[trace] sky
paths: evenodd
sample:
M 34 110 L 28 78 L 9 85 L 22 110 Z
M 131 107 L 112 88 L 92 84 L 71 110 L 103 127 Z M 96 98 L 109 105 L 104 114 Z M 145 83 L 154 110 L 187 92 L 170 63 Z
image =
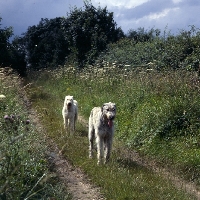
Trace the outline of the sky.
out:
M 91 0 L 91 3 L 96 7 L 100 6 L 102 8 L 107 7 L 108 12 L 114 12 L 114 19 L 118 27 L 121 27 L 126 35 L 130 29 L 135 30 L 139 28 L 143 28 L 148 31 L 152 28 L 161 30 L 161 32 L 167 31 L 173 34 L 180 33 L 181 30 L 190 30 L 191 26 L 195 26 L 196 28 L 200 28 L 200 0 L 122 0 Z M 14 35 L 20 36 L 22 33 L 26 32 L 29 26 L 37 25 L 42 18 L 46 18 L 51 19 L 57 17 L 66 17 L 68 12 L 76 6 L 78 8 L 82 8 L 84 4 L 82 0 L 0 0 L 0 16 L 3 20 L 0 23 L 0 28 L 12 26 L 14 31 Z

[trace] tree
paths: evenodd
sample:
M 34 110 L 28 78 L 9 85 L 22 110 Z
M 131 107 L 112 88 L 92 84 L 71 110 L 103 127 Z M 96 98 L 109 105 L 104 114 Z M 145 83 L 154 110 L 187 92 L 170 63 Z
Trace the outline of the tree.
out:
M 105 49 L 108 43 L 115 42 L 125 35 L 121 29 L 122 28 L 117 28 L 117 26 L 113 19 L 113 13 L 109 13 L 106 8 L 101 9 L 100 7 L 96 8 L 90 3 L 85 2 L 84 11 L 82 8 L 78 9 L 76 7 L 68 13 L 66 18 L 45 19 L 41 19 L 38 25 L 29 27 L 26 33 L 24 33 L 24 42 L 26 54 L 26 62 L 34 68 L 41 68 L 49 66 L 54 66 L 61 65 L 68 61 L 77 62 L 79 67 L 83 67 L 87 63 L 93 63 L 98 54 Z
M 0 65 L 3 66 L 7 66 L 11 64 L 10 61 L 10 46 L 9 39 L 13 34 L 13 32 L 12 27 L 9 27 L 1 28 L 1 24 L 0 25 Z M 2 19 L 0 16 L 0 23 L 2 20 Z
M 68 43 L 65 39 L 64 32 L 62 28 L 62 22 L 65 18 L 60 18 L 50 19 L 41 19 L 41 20 L 37 26 L 33 26 L 29 27 L 27 31 L 24 35 L 24 43 L 26 51 L 26 62 L 35 68 L 39 68 L 46 67 L 48 64 L 55 65 L 63 64 L 65 60 L 65 56 L 69 53 L 68 47 Z
M 16 70 L 21 76 L 25 76 L 26 74 L 26 70 L 25 53 L 25 49 L 23 41 L 23 39 L 22 37 L 18 37 L 16 36 L 13 40 L 11 44 L 10 45 L 10 61 L 12 64 L 12 68 Z
M 160 36 L 161 31 L 158 29 L 153 29 L 153 28 L 148 31 L 143 28 L 141 28 L 141 27 L 136 30 L 138 31 L 131 29 L 129 30 L 127 36 L 128 38 L 133 39 L 136 43 L 139 42 L 147 42 L 151 41 L 157 37 Z
M 9 40 L 12 35 L 13 35 L 13 31 L 12 27 L 4 28 L 5 29 L 0 28 L 0 65 L 3 67 L 9 66 L 11 67 L 21 75 L 25 75 L 26 68 L 26 64 L 24 59 L 25 57 L 24 48 L 22 48 L 20 47 L 21 43 L 19 38 L 16 37 L 11 43 Z M 0 22 L 2 19 L 3 18 L 0 18 Z
M 75 54 L 79 65 L 81 67 L 86 63 L 92 64 L 95 58 L 97 57 L 99 53 L 105 49 L 108 43 L 115 42 L 125 36 L 121 28 L 117 28 L 117 26 L 113 18 L 113 13 L 108 11 L 106 7 L 102 9 L 101 7 L 96 8 L 90 3 L 86 0 L 84 3 L 84 10 L 75 8 L 68 14 L 67 22 L 66 20 L 64 25 L 65 33 L 65 37 L 71 42 L 70 44 L 72 52 Z

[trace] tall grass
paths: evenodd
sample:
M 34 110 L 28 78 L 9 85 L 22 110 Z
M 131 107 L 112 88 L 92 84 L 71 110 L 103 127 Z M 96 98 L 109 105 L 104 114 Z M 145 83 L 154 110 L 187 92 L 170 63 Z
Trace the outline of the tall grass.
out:
M 70 199 L 69 195 L 62 184 L 56 184 L 57 177 L 49 170 L 49 168 L 45 153 L 47 150 L 47 146 L 42 136 L 37 132 L 33 122 L 29 117 L 28 112 L 20 96 L 22 88 L 21 81 L 19 77 L 13 74 L 5 75 L 1 69 L 0 80 L 0 93 L 3 98 L 0 98 L 0 171 L 0 199 L 6 199 L 11 200 L 16 199 L 46 199 L 55 197 L 58 199 Z
M 63 129 L 61 111 L 64 98 L 65 95 L 73 95 L 75 99 L 79 102 L 79 112 L 87 120 L 92 107 L 96 106 L 100 106 L 105 102 L 115 102 L 117 106 L 116 130 L 115 139 L 116 143 L 121 140 L 126 146 L 154 159 L 163 164 L 179 172 L 181 176 L 199 184 L 200 182 L 199 176 L 200 170 L 199 166 L 200 160 L 199 118 L 200 114 L 199 103 L 199 85 L 198 78 L 195 74 L 184 71 L 170 71 L 160 72 L 139 68 L 132 70 L 127 67 L 122 69 L 115 64 L 105 63 L 103 67 L 91 67 L 82 70 L 78 70 L 72 67 L 65 67 L 58 70 L 50 71 L 41 71 L 29 77 L 33 84 L 29 91 L 29 96 L 38 110 L 50 136 L 54 139 L 63 150 L 64 155 L 75 165 L 80 167 L 89 174 L 92 180 L 103 188 L 103 191 L 108 199 L 185 199 L 189 198 L 172 186 L 170 181 L 165 181 L 160 177 L 156 175 L 149 170 L 143 168 L 130 160 L 125 158 L 118 147 L 114 146 L 114 151 L 111 162 L 108 166 L 97 167 L 94 161 L 89 161 L 87 157 L 88 142 L 87 139 L 87 129 L 83 126 L 79 124 L 75 137 L 66 137 L 65 133 Z

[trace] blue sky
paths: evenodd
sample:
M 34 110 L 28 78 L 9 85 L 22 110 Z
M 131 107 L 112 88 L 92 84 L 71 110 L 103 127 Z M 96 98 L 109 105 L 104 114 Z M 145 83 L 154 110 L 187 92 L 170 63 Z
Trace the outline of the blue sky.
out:
M 162 31 L 166 30 L 170 31 L 175 34 L 180 32 L 181 29 L 189 30 L 191 25 L 193 25 L 197 28 L 200 28 L 200 0 L 122 0 L 91 0 L 92 4 L 96 7 L 100 6 L 103 7 L 107 6 L 108 11 L 114 13 L 114 19 L 118 26 L 126 33 L 131 29 L 137 30 L 140 27 L 144 27 L 146 31 L 152 28 L 157 28 Z M 57 17 L 66 16 L 66 13 L 70 11 L 70 7 L 74 7 L 75 6 L 79 8 L 84 5 L 82 0 L 0 0 L 0 17 L 3 18 L 1 22 L 1 28 L 12 26 L 14 29 L 14 35 L 21 35 L 21 33 L 26 32 L 27 28 L 30 26 L 38 24 L 41 18 L 49 18 L 49 19 Z

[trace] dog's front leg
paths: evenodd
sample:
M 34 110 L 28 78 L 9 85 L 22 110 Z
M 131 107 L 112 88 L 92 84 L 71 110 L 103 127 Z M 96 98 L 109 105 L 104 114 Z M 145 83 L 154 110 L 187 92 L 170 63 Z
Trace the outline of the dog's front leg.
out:
M 66 134 L 69 134 L 69 121 L 68 117 L 64 117 L 64 128 L 66 132 Z
M 97 163 L 98 165 L 101 164 L 103 157 L 103 151 L 104 153 L 103 144 L 103 140 L 98 134 L 97 132 L 97 136 L 98 135 L 96 139 L 97 147 L 97 156 L 98 162 Z
M 64 128 L 67 133 L 68 131 L 68 118 L 66 117 L 64 117 Z
M 73 118 L 69 120 L 69 124 L 70 134 L 74 134 L 74 118 Z
M 64 126 L 64 129 L 66 129 L 67 123 L 66 125 L 67 121 L 67 120 L 65 116 L 63 116 L 64 124 L 63 122 Z

